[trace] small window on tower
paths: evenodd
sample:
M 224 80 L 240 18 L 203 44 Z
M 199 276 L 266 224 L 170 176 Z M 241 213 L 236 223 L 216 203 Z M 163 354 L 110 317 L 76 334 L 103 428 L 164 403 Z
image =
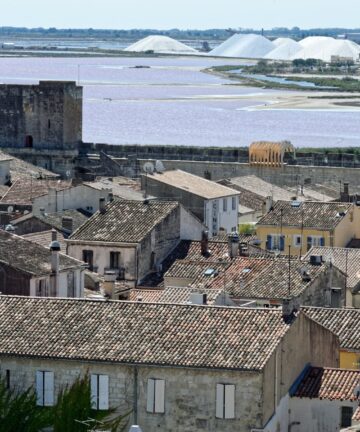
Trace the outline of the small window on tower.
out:
M 25 140 L 25 147 L 28 148 L 32 148 L 33 146 L 33 137 L 30 135 L 26 135 Z

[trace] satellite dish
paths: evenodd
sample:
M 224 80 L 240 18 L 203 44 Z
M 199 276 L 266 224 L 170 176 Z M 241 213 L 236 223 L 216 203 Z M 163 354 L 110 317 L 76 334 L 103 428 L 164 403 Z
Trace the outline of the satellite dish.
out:
M 143 170 L 148 174 L 152 174 L 153 173 L 155 168 L 154 169 L 154 164 L 150 162 L 146 162 L 143 166 Z
M 7 209 L 7 213 L 13 213 L 14 209 L 13 206 L 9 206 Z
M 155 163 L 155 170 L 159 173 L 163 173 L 165 170 L 164 163 L 163 165 L 162 161 L 158 160 Z

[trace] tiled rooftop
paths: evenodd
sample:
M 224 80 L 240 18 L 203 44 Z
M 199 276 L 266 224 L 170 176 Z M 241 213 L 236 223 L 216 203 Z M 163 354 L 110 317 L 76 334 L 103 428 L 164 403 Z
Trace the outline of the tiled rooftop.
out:
M 332 262 L 333 264 L 343 272 L 348 275 L 347 282 L 347 287 L 353 289 L 360 281 L 360 249 L 347 248 L 331 247 L 314 247 L 309 250 L 309 252 L 304 256 L 304 260 L 308 259 L 312 255 L 317 255 L 322 256 L 324 261 Z
M 360 351 L 360 328 L 359 324 L 360 320 L 360 309 L 342 308 L 335 309 L 331 308 L 303 307 L 302 311 L 312 319 L 329 329 L 339 337 L 340 341 L 340 346 L 342 349 L 346 349 L 354 351 Z
M 77 210 L 64 210 L 64 211 L 53 213 L 48 213 L 37 215 L 36 217 L 48 224 L 52 227 L 59 231 L 63 230 L 62 229 L 62 217 L 71 217 L 73 221 L 73 231 L 74 231 L 86 222 L 89 218 L 82 213 Z
M 189 173 L 181 170 L 174 170 L 172 171 L 166 171 L 162 173 L 155 173 L 148 177 L 150 178 L 188 192 L 206 199 L 212 199 L 237 195 L 239 195 L 238 191 L 221 185 L 217 183 Z
M 129 295 L 129 301 L 140 301 L 148 303 L 158 303 L 161 296 L 163 292 L 163 290 L 157 289 L 131 289 Z
M 195 280 L 201 279 L 210 280 L 210 275 L 209 277 L 204 274 L 207 270 L 211 269 L 213 272 L 213 274 L 218 274 L 224 271 L 229 265 L 228 261 L 223 262 L 217 261 L 206 260 L 202 261 L 184 259 L 186 260 L 177 260 L 164 275 L 165 278 L 170 277 L 179 278 L 183 278 Z
M 116 201 L 116 200 L 107 204 L 105 213 L 97 212 L 86 222 L 70 236 L 71 240 L 93 241 L 116 242 L 124 242 L 135 243 L 139 242 L 158 224 L 174 211 L 180 205 L 176 202 L 172 201 L 148 201 L 147 203 L 138 201 Z
M 272 258 L 238 257 L 232 260 L 225 273 L 225 280 L 223 274 L 210 281 L 207 287 L 212 289 L 223 287 L 232 296 L 236 298 L 249 299 L 267 299 L 280 300 L 289 297 L 289 268 L 288 261 L 281 258 Z M 290 280 L 291 286 L 290 295 L 294 297 L 301 295 L 320 273 L 325 272 L 325 265 L 317 266 L 311 265 L 307 263 L 303 263 L 297 259 L 291 259 L 290 264 Z M 301 270 L 305 270 L 308 275 L 305 281 L 301 274 Z M 196 287 L 197 280 L 194 284 Z
M 32 241 L 26 239 L 19 236 L 10 234 L 6 231 L 0 230 L 0 265 L 3 263 L 32 275 L 40 276 L 51 273 L 51 252 L 49 247 L 46 248 Z M 59 269 L 62 270 L 79 267 L 83 265 L 83 263 L 68 256 L 60 254 L 59 259 Z
M 182 367 L 201 367 L 223 369 L 262 370 L 278 344 L 289 328 L 282 318 L 282 312 L 278 310 L 185 305 L 156 304 L 137 302 L 99 301 L 72 299 L 33 298 L 2 296 L 0 300 L 0 355 L 110 362 L 132 364 L 168 365 Z
M 352 418 L 353 421 L 360 422 L 360 405 L 355 411 Z
M 351 208 L 353 204 L 330 202 L 326 203 L 320 202 L 301 202 L 300 206 L 294 207 L 291 201 L 278 201 L 268 213 L 259 220 L 258 225 L 279 226 L 282 220 L 282 226 L 300 226 L 302 225 L 307 228 L 312 228 L 329 230 L 335 228 L 339 223 L 345 217 L 342 213 L 346 214 Z
M 110 189 L 115 197 L 117 197 L 128 200 L 137 200 L 144 201 L 144 195 L 141 191 L 137 186 L 136 182 L 125 184 L 120 181 L 120 183 L 116 181 L 116 178 L 112 181 L 106 178 L 102 178 L 94 182 L 89 182 L 83 183 L 86 185 L 94 189 L 99 190 L 103 190 Z
M 304 376 L 301 380 L 294 392 L 293 397 L 306 398 L 313 398 L 346 401 L 352 401 L 356 400 L 354 393 L 355 388 L 359 382 L 360 378 L 360 370 L 353 370 L 317 367 L 309 367 Z
M 52 230 L 47 231 L 25 234 L 21 236 L 27 240 L 34 242 L 46 248 L 49 248 L 49 246 L 52 240 Z M 66 246 L 63 235 L 62 234 L 58 232 L 57 235 L 57 240 L 60 244 L 61 250 L 62 253 L 66 254 Z
M 5 160 L 11 159 L 10 166 L 10 170 L 11 178 L 12 182 L 13 182 L 21 178 L 26 178 L 30 177 L 37 178 L 43 178 L 54 179 L 59 178 L 59 175 L 52 172 L 44 168 L 33 165 L 20 159 L 6 153 L 0 150 L 0 159 Z
M 59 180 L 39 180 L 27 177 L 16 180 L 9 189 L 7 193 L 4 195 L 0 201 L 0 203 L 5 204 L 11 204 L 32 205 L 33 199 L 48 194 L 49 189 L 53 188 L 57 191 L 63 190 L 71 187 L 71 181 Z
M 130 290 L 129 301 L 141 301 L 147 303 L 159 303 L 182 304 L 188 304 L 190 300 L 191 293 L 195 292 L 198 293 L 206 294 L 207 305 L 214 305 L 218 297 L 222 295 L 222 290 L 214 290 L 200 289 L 195 291 L 194 289 L 186 287 L 168 287 L 164 289 L 134 289 Z

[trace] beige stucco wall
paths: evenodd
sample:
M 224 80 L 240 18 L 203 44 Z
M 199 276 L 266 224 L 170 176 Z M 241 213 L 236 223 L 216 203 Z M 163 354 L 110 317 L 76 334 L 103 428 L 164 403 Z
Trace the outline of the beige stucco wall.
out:
M 298 317 L 284 337 L 264 369 L 264 380 L 263 384 L 264 394 L 264 424 L 268 421 L 273 414 L 282 397 L 284 397 L 293 383 L 303 370 L 306 364 L 310 363 L 314 366 L 339 367 L 339 342 L 338 337 L 331 332 L 305 316 L 301 312 Z
M 248 432 L 252 428 L 261 426 L 262 382 L 261 374 L 250 372 L 242 372 L 177 368 L 142 367 L 138 367 L 137 388 L 138 397 L 137 404 L 137 419 L 135 419 L 133 410 L 130 420 L 132 424 L 136 420 L 145 432 L 173 432 L 177 431 L 192 432 L 216 432 L 220 431 L 229 432 Z M 71 383 L 78 375 L 86 372 L 104 374 L 109 375 L 109 403 L 111 407 L 119 407 L 119 411 L 125 412 L 134 407 L 134 367 L 121 365 L 50 360 L 11 358 L 0 358 L 0 370 L 3 377 L 6 369 L 10 369 L 10 381 L 12 386 L 22 390 L 35 385 L 36 370 L 54 371 L 55 394 L 63 386 Z M 216 383 L 235 384 L 235 419 L 224 420 L 215 418 Z M 165 414 L 146 413 L 147 380 L 150 378 L 165 379 Z

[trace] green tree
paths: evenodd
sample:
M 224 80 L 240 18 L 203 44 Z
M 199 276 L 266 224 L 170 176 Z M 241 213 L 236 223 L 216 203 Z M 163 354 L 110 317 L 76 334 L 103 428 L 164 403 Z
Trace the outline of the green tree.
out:
M 0 381 L 0 430 L 8 432 L 37 432 L 51 425 L 51 421 L 52 415 L 49 409 L 37 406 L 37 400 L 35 391 L 31 388 L 21 393 L 7 388 L 4 381 Z
M 57 402 L 53 409 L 53 432 L 77 432 L 100 431 L 107 431 L 116 432 L 123 431 L 127 425 L 129 413 L 122 415 L 116 415 L 115 408 L 104 411 L 92 409 L 90 382 L 88 374 L 77 378 L 71 386 L 66 387 L 61 390 L 58 396 Z

